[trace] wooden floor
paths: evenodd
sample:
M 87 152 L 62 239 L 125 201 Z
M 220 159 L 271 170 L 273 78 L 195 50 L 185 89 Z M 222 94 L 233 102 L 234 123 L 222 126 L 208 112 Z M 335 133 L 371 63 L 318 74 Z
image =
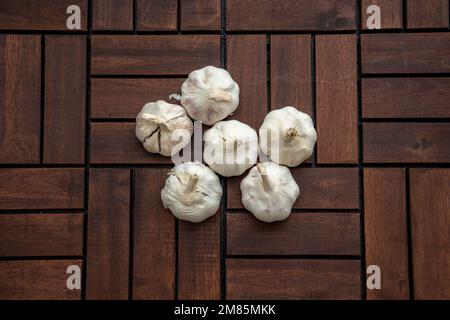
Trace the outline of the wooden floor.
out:
M 450 299 L 450 53 L 449 0 L 207 0 L 0 0 L 0 299 L 442 299 Z M 175 220 L 161 205 L 160 192 L 171 165 L 170 159 L 146 153 L 134 135 L 134 119 L 143 104 L 179 92 L 180 85 L 191 71 L 210 64 L 227 68 L 241 88 L 241 104 L 233 117 L 258 129 L 269 110 L 292 104 L 313 116 L 319 136 L 314 157 L 292 172 L 302 192 L 288 221 L 268 225 L 255 220 L 242 206 L 238 178 L 224 179 L 224 201 L 218 214 L 203 223 L 196 225 Z M 381 7 L 383 30 L 366 30 L 367 9 L 373 3 Z M 366 267 L 378 264 L 382 273 L 381 290 L 366 290 Z M 77 4 L 81 10 L 81 31 L 66 30 L 67 6 Z M 82 274 L 82 290 L 69 290 L 66 285 L 68 265 L 80 266 Z

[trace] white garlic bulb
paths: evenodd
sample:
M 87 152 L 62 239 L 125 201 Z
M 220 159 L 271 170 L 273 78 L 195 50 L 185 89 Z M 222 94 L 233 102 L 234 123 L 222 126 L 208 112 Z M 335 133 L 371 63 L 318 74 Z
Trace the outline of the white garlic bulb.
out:
M 293 107 L 289 106 L 281 109 L 275 110 L 267 114 L 263 123 L 259 131 L 260 145 L 262 151 L 274 162 L 291 167 L 298 166 L 312 155 L 317 138 L 317 134 L 310 116 L 305 113 L 299 111 Z
M 142 108 L 136 119 L 136 126 L 135 133 L 137 137 L 147 151 L 153 153 L 159 153 L 165 156 L 171 156 L 177 153 L 189 144 L 193 131 L 193 124 L 187 115 L 185 111 L 181 106 L 167 103 L 165 101 L 159 100 L 159 101 L 148 103 Z
M 161 198 L 165 208 L 168 208 L 176 218 L 196 223 L 200 222 L 212 216 L 218 211 L 223 191 L 218 176 L 209 168 L 203 164 L 198 162 L 190 162 L 177 165 L 171 170 L 166 180 L 165 185 L 161 192 Z
M 205 132 L 204 137 L 204 150 L 203 157 L 205 162 L 216 172 L 224 177 L 237 176 L 242 174 L 257 162 L 258 152 L 258 139 L 256 131 L 248 125 L 236 120 L 217 122 L 213 127 Z
M 190 117 L 207 125 L 212 125 L 225 118 L 237 109 L 239 102 L 239 87 L 226 70 L 210 66 L 208 66 L 201 69 L 193 71 L 182 85 L 181 90 L 181 103 L 188 113 Z
M 258 219 L 265 222 L 272 222 L 285 220 L 290 214 L 294 203 L 299 195 L 299 188 L 288 168 L 272 162 L 267 162 L 263 163 L 259 163 L 251 169 L 249 173 L 241 182 L 240 188 L 242 195 L 242 202 L 245 208 L 253 214 Z

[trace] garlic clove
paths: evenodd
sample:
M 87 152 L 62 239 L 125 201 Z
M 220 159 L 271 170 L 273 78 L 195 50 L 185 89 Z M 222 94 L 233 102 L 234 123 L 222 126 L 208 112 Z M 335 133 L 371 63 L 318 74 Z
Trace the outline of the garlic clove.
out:
M 205 132 L 204 137 L 204 151 L 203 156 L 204 160 L 212 170 L 221 175 L 226 177 L 237 176 L 242 174 L 257 162 L 258 152 L 258 139 L 256 131 L 248 125 L 236 120 L 217 122 L 213 127 Z
M 288 168 L 272 162 L 267 162 L 263 163 L 259 163 L 251 169 L 249 173 L 241 182 L 240 187 L 242 195 L 242 202 L 245 208 L 249 211 L 259 220 L 266 222 L 272 222 L 285 220 L 290 215 L 293 206 L 300 193 L 299 188 Z
M 207 125 L 212 125 L 225 118 L 237 109 L 239 102 L 239 87 L 226 70 L 212 66 L 208 66 L 201 69 L 196 70 L 192 72 L 182 85 L 181 90 L 181 103 L 188 113 L 190 117 Z
M 189 144 L 193 131 L 193 125 L 182 106 L 166 103 L 165 101 L 159 100 L 159 101 L 148 103 L 142 108 L 136 119 L 136 125 L 135 132 L 136 136 L 148 152 L 155 153 L 159 153 L 165 156 L 171 156 L 177 153 Z
M 306 160 L 312 155 L 317 138 L 317 134 L 311 117 L 305 113 L 299 111 L 293 107 L 290 106 L 275 110 L 267 114 L 263 123 L 259 131 L 260 146 L 263 153 L 270 157 L 271 160 L 277 163 L 291 167 L 296 167 Z
M 203 164 L 198 162 L 189 162 L 176 165 L 170 172 L 166 180 L 165 185 L 161 192 L 161 198 L 165 208 L 168 208 L 176 218 L 187 221 L 197 223 L 202 221 L 212 216 L 218 211 L 223 191 L 218 176 L 209 168 Z

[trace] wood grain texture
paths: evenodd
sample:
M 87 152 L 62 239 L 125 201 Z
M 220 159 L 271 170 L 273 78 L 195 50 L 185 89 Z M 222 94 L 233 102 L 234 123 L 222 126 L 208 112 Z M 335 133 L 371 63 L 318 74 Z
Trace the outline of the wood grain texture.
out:
M 91 123 L 91 146 L 90 159 L 91 163 L 98 164 L 158 164 L 162 163 L 167 164 L 172 164 L 171 158 L 160 155 L 147 152 L 135 135 L 135 123 L 120 123 L 100 123 Z
M 183 221 L 178 222 L 179 233 L 178 236 L 178 298 L 184 300 L 216 300 L 221 298 L 220 291 L 220 223 L 220 214 L 218 213 L 200 224 L 196 224 Z
M 181 0 L 181 19 L 180 17 L 181 30 L 185 31 L 189 30 L 194 31 L 200 30 L 209 31 L 219 31 L 221 28 L 221 0 L 210 0 L 206 1 L 202 0 Z
M 312 97 L 311 44 L 311 35 L 273 35 L 270 37 L 271 51 L 271 80 L 271 109 L 276 109 L 287 106 L 294 106 L 313 117 L 312 106 Z
M 81 290 L 69 290 L 67 287 L 67 279 L 70 275 L 66 273 L 67 268 L 72 265 L 78 265 L 82 271 L 83 264 L 82 260 L 27 260 L 23 261 L 0 261 L 0 300 L 81 300 Z
M 209 65 L 220 66 L 220 38 L 216 35 L 114 35 L 96 35 L 92 37 L 92 73 L 97 74 L 164 75 L 185 75 L 196 69 Z
M 93 0 L 93 22 L 92 28 L 96 31 L 129 31 L 133 30 L 133 0 Z
M 228 259 L 226 263 L 227 267 L 226 281 L 227 299 L 268 299 L 272 300 L 285 299 L 305 299 L 309 300 L 326 299 L 360 299 L 360 262 L 356 260 L 296 260 L 292 259 L 286 260 L 270 259 L 266 260 L 256 259 Z
M 91 169 L 89 179 L 89 197 L 87 253 L 87 276 L 86 299 L 93 299 L 112 300 L 128 299 L 129 271 L 129 249 L 130 195 L 130 171 L 125 169 Z
M 363 123 L 364 162 L 369 163 L 446 163 L 450 161 L 450 141 L 448 138 L 450 135 L 450 124 L 442 123 Z
M 359 208 L 359 177 L 357 168 L 292 168 L 291 172 L 293 176 L 300 188 L 300 196 L 294 204 L 294 209 L 355 209 Z M 241 200 L 240 183 L 244 176 L 239 177 L 235 177 L 227 179 L 228 187 L 227 208 L 232 209 L 242 209 L 243 207 Z
M 74 2 L 73 0 L 24 0 L 8 1 L 0 1 L 0 29 L 23 30 L 61 31 L 72 32 L 67 28 L 66 21 L 70 14 L 66 13 L 69 6 L 76 5 L 80 8 L 81 27 L 79 31 L 86 31 L 87 27 L 88 7 L 87 0 L 78 0 Z
M 352 35 L 318 35 L 316 41 L 316 117 L 318 137 L 317 146 L 317 163 L 358 163 L 358 136 L 357 101 L 357 87 L 356 38 Z
M 407 0 L 407 28 L 445 28 L 449 27 L 449 0 Z
M 293 213 L 286 221 L 268 224 L 257 220 L 250 213 L 227 213 L 227 254 L 232 255 L 360 255 L 359 237 L 360 233 L 359 228 L 360 219 L 359 214 L 347 213 Z
M 280 0 L 276 2 L 269 0 L 227 0 L 227 30 L 234 31 L 280 30 L 316 31 L 335 30 L 352 30 L 356 29 L 356 2 L 352 0 L 318 0 L 314 1 L 304 0 Z
M 180 93 L 181 86 L 185 79 L 184 78 L 148 79 L 99 79 L 95 78 L 91 80 L 91 118 L 111 118 L 134 119 L 146 103 L 159 100 L 164 100 L 170 103 L 178 103 L 174 100 L 168 100 L 169 95 L 173 93 Z
M 399 29 L 403 28 L 403 0 L 361 0 L 361 25 L 362 29 L 367 30 L 367 19 L 373 14 L 368 14 L 367 11 L 368 7 L 372 5 L 376 5 L 380 7 L 381 13 L 381 29 Z
M 381 267 L 382 277 L 382 284 L 380 290 L 366 290 L 368 300 L 409 299 L 408 252 L 406 198 L 405 169 L 364 168 L 364 196 L 365 210 L 364 214 L 366 266 L 375 265 Z
M 137 16 L 136 27 L 138 31 L 177 31 L 177 0 L 136 0 L 137 12 Z
M 15 257 L 22 256 L 79 256 L 83 255 L 83 222 L 84 218 L 83 213 L 57 214 L 4 214 L 0 215 L 0 256 L 4 257 L 11 256 Z
M 87 40 L 85 36 L 46 36 L 45 41 L 45 107 L 43 161 L 47 164 L 82 164 L 85 160 L 85 134 L 86 112 L 86 56 Z
M 365 34 L 361 35 L 362 72 L 367 74 L 376 73 L 439 73 L 450 72 L 450 33 L 423 33 L 393 34 Z
M 35 209 L 78 209 L 83 208 L 84 196 L 84 169 L 75 168 L 53 169 L 38 168 L 32 169 L 24 168 L 22 169 L 0 169 L 0 203 L 0 210 Z
M 168 173 L 168 169 L 137 169 L 135 173 L 135 205 L 133 223 L 134 230 L 133 249 L 133 299 L 175 299 L 176 248 L 175 219 L 171 213 L 163 207 L 161 200 L 160 192 L 164 185 Z
M 260 127 L 267 112 L 267 81 L 266 77 L 267 71 L 267 56 L 266 52 L 267 46 L 267 40 L 265 35 L 232 35 L 227 37 L 227 68 L 235 81 L 239 84 L 240 90 L 240 101 L 239 106 L 231 118 L 241 121 L 256 129 Z
M 0 35 L 0 163 L 20 163 L 24 164 L 39 163 L 40 159 L 40 96 L 41 84 L 40 80 L 41 58 L 41 37 L 37 35 Z M 5 0 L 0 5 L 5 6 Z
M 450 192 L 450 169 L 411 169 L 410 174 L 411 206 L 412 246 L 414 292 L 414 297 L 417 299 L 446 300 L 450 299 L 450 279 L 447 274 L 450 269 L 450 200 L 449 196 Z
M 368 79 L 362 79 L 362 114 L 364 118 L 446 118 L 450 117 L 450 109 L 448 103 L 450 100 L 450 78 L 373 78 Z

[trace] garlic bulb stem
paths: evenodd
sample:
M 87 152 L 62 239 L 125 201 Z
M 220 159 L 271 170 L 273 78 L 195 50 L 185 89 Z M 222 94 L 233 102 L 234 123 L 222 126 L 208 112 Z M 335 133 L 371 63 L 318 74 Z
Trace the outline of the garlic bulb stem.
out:
M 298 136 L 298 130 L 295 128 L 289 128 L 286 133 L 286 140 L 291 140 L 295 137 Z
M 210 94 L 210 99 L 213 100 L 217 102 L 229 102 L 232 100 L 232 96 L 229 93 L 222 90 L 212 90 Z
M 198 180 L 198 176 L 194 174 L 190 176 L 187 184 L 185 189 L 186 193 L 193 193 L 195 191 Z
M 271 191 L 272 189 L 272 184 L 266 170 L 265 166 L 260 163 L 257 164 L 257 169 L 260 175 L 262 180 L 262 184 L 264 189 L 264 191 Z
M 181 202 L 186 205 L 190 206 L 193 202 L 195 197 L 195 193 L 198 181 L 198 176 L 194 174 L 195 175 L 190 175 L 188 182 L 185 188 L 185 192 L 181 199 Z

